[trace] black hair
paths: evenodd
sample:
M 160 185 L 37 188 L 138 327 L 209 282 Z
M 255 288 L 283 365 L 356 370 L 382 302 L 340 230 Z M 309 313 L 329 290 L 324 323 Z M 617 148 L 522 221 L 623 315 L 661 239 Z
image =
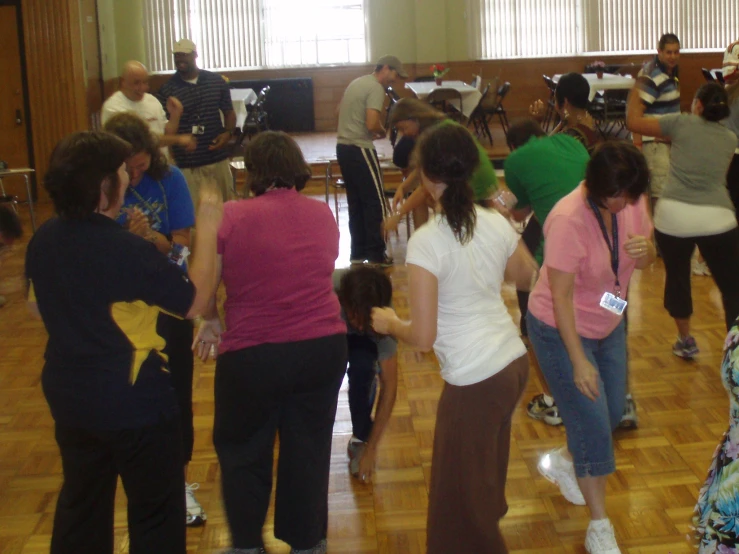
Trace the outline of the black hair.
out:
M 428 129 L 420 136 L 417 148 L 418 164 L 425 176 L 433 182 L 445 183 L 446 187 L 439 200 L 445 218 L 458 241 L 462 244 L 469 242 L 473 237 L 476 220 L 474 201 L 474 194 L 469 181 L 479 165 L 479 153 L 474 139 L 467 129 L 458 124 L 434 125 Z
M 109 132 L 128 142 L 131 146 L 133 156 L 142 152 L 148 153 L 151 158 L 150 166 L 146 173 L 155 180 L 159 181 L 165 177 L 170 171 L 167 159 L 160 149 L 158 140 L 144 120 L 134 113 L 127 112 L 114 115 L 104 126 L 104 130 Z
M 513 150 L 517 149 L 524 145 L 533 137 L 541 137 L 546 135 L 538 122 L 530 118 L 522 118 L 513 121 L 510 125 L 507 138 L 510 145 Z
M 658 45 L 659 50 L 664 50 L 667 44 L 676 44 L 680 45 L 680 41 L 676 34 L 671 33 L 663 34 L 659 40 Z
M 589 102 L 590 86 L 587 80 L 581 74 L 572 72 L 560 77 L 555 90 L 555 96 L 557 105 L 561 107 L 566 99 L 574 108 L 587 109 Z
M 350 268 L 341 278 L 338 293 L 339 300 L 351 323 L 361 331 L 370 330 L 372 307 L 386 307 L 391 305 L 392 295 L 392 285 L 390 279 L 381 269 L 366 265 L 362 265 Z
M 299 146 L 293 138 L 281 131 L 263 131 L 255 136 L 248 144 L 245 151 L 244 160 L 247 173 L 246 183 L 248 189 L 256 196 L 263 194 L 271 187 L 302 190 L 312 175 L 311 170 L 304 158 Z
M 638 200 L 640 196 L 646 192 L 650 178 L 647 163 L 641 151 L 632 144 L 624 141 L 608 141 L 597 146 L 592 155 L 586 170 L 585 186 L 589 196 L 596 204 L 603 206 L 606 199 L 622 194 L 631 202 Z
M 700 100 L 703 107 L 702 117 L 708 121 L 715 122 L 721 121 L 729 116 L 730 112 L 728 96 L 726 89 L 717 82 L 707 82 L 700 86 L 695 95 L 696 99 Z
M 118 195 L 121 183 L 118 177 L 118 169 L 132 153 L 128 143 L 110 133 L 97 131 L 85 131 L 71 134 L 62 139 L 53 150 L 44 180 L 44 185 L 54 205 L 56 212 L 62 217 L 73 219 L 83 219 L 95 212 L 99 206 L 101 189 L 110 204 Z

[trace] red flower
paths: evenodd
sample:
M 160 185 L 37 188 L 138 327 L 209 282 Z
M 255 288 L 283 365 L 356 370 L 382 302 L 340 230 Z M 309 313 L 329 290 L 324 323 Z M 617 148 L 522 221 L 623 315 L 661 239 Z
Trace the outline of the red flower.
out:
M 440 64 L 438 65 L 437 66 L 437 70 L 440 71 L 444 71 L 445 68 L 444 65 Z

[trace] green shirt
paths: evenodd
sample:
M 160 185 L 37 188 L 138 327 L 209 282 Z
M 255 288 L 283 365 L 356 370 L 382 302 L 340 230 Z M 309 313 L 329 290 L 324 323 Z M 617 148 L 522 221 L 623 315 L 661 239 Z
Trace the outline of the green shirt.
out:
M 515 150 L 506 158 L 504 165 L 506 184 L 518 200 L 516 210 L 530 207 L 543 227 L 548 214 L 559 200 L 574 190 L 585 177 L 586 168 L 590 158 L 586 148 L 577 139 L 562 133 L 553 136 L 539 137 L 532 137 L 526 144 Z M 540 266 L 543 261 L 543 240 L 534 255 Z
M 493 166 L 484 147 L 475 139 L 475 143 L 477 147 L 479 155 L 479 163 L 478 167 L 471 177 L 470 184 L 474 192 L 475 200 L 484 200 L 490 197 L 498 188 L 497 177 Z M 460 125 L 450 119 L 444 119 L 438 125 Z

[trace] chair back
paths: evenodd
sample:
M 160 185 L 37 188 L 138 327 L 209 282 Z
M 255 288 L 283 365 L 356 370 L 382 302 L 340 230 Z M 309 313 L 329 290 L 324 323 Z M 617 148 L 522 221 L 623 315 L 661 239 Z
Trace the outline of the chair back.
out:
M 504 84 L 500 86 L 497 92 L 497 102 L 498 106 L 500 106 L 503 100 L 510 90 L 511 85 L 510 82 L 505 82 Z
M 556 89 L 556 85 L 551 77 L 550 77 L 546 75 L 542 75 L 543 79 L 545 83 L 545 84 L 550 92 L 550 94 L 554 94 L 554 92 Z
M 388 86 L 386 90 L 386 93 L 390 100 L 391 104 L 393 104 L 399 100 L 400 96 L 394 90 L 392 86 Z
M 701 69 L 704 79 L 708 82 L 712 82 L 716 80 L 713 75 L 708 69 L 704 68 Z

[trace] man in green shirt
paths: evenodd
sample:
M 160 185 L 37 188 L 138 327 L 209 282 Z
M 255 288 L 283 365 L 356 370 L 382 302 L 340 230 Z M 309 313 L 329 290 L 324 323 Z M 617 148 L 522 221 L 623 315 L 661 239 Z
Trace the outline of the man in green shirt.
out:
M 547 216 L 557 202 L 575 189 L 584 178 L 590 155 L 581 142 L 563 132 L 547 137 L 538 123 L 529 118 L 513 124 L 509 130 L 508 139 L 514 151 L 505 160 L 504 167 L 506 184 L 517 200 L 510 213 L 515 220 L 523 221 L 533 213 L 522 238 L 541 267 L 543 262 L 544 252 L 542 229 Z M 545 392 L 534 397 L 528 406 L 528 414 L 533 418 L 541 420 L 550 425 L 560 425 L 562 421 L 553 399 L 546 389 L 546 381 L 537 365 L 540 381 L 545 387 Z M 529 293 L 517 290 L 521 319 L 521 331 L 523 336 L 527 335 L 525 323 Z

